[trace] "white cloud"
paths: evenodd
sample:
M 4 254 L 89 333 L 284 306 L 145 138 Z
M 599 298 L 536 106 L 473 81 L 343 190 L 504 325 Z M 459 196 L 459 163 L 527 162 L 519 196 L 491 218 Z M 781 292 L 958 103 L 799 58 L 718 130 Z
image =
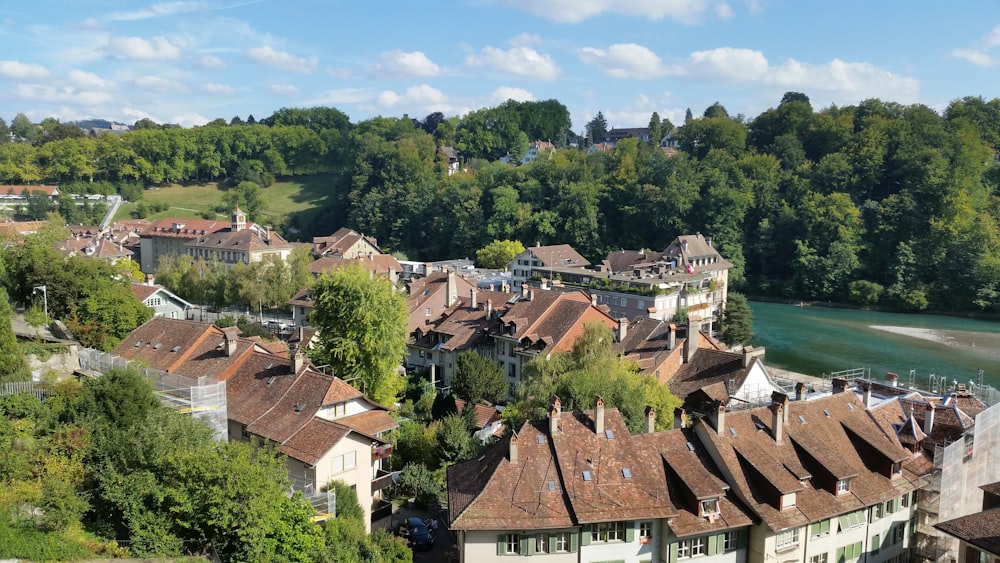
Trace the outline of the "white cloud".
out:
M 511 99 L 522 102 L 527 101 L 535 101 L 535 96 L 530 92 L 524 89 L 514 87 L 502 86 L 493 91 L 489 98 L 493 104 L 499 104 Z
M 310 101 L 310 105 L 332 105 L 358 103 L 370 100 L 374 94 L 369 88 L 342 88 L 340 89 L 334 89 L 323 92 L 320 96 L 315 99 Z
M 80 90 L 70 87 L 59 88 L 48 85 L 26 84 L 17 84 L 15 91 L 20 98 L 41 102 L 93 106 L 107 103 L 111 101 L 110 93 L 87 90 Z
M 299 57 L 284 51 L 279 51 L 269 46 L 263 46 L 249 49 L 246 55 L 252 60 L 261 64 L 284 70 L 306 74 L 314 72 L 318 66 L 318 60 L 315 56 L 307 58 Z
M 236 90 L 232 87 L 228 85 L 215 83 L 206 83 L 203 87 L 205 91 L 214 94 L 226 95 L 230 95 L 235 94 Z
M 764 12 L 764 0 L 747 0 L 746 2 L 748 10 L 751 15 L 758 15 Z
M 705 13 L 720 13 L 720 6 L 727 6 L 726 2 L 719 0 L 548 0 L 544 1 L 534 0 L 503 0 L 503 3 L 553 21 L 568 23 L 577 23 L 587 19 L 607 13 L 646 18 L 652 20 L 671 19 L 687 24 L 697 23 L 703 21 Z
M 612 45 L 606 50 L 588 47 L 578 50 L 579 58 L 585 63 L 597 66 L 610 76 L 618 78 L 654 78 L 665 74 L 666 70 L 660 58 L 646 47 L 633 43 Z
M 919 81 L 913 78 L 904 77 L 868 63 L 860 62 L 847 62 L 836 59 L 826 64 L 808 64 L 791 59 L 783 65 L 770 69 L 766 82 L 787 89 L 826 92 L 835 98 L 858 100 L 874 97 L 893 100 L 902 103 L 912 103 L 918 101 Z
M 405 52 L 398 49 L 382 53 L 376 65 L 376 72 L 385 74 L 390 77 L 403 76 L 410 76 L 431 77 L 440 75 L 443 70 L 421 51 Z
M 270 91 L 276 94 L 284 96 L 296 96 L 300 93 L 299 89 L 292 85 L 284 84 L 272 84 L 270 87 Z
M 725 3 L 721 3 L 714 6 L 713 12 L 717 18 L 725 20 L 731 19 L 734 15 L 732 7 Z
M 698 51 L 691 53 L 685 73 L 693 76 L 726 80 L 749 81 L 763 78 L 768 73 L 768 61 L 761 51 L 726 47 L 706 51 Z
M 221 58 L 211 55 L 204 55 L 198 58 L 197 64 L 202 68 L 207 69 L 217 69 L 225 67 L 225 62 Z
M 328 76 L 339 79 L 347 79 L 351 77 L 353 73 L 352 73 L 351 69 L 343 67 L 329 67 L 325 69 L 325 74 Z
M 181 58 L 181 49 L 174 45 L 168 40 L 160 35 L 148 40 L 134 36 L 132 37 L 116 37 L 110 38 L 104 50 L 111 57 L 122 59 L 147 60 L 169 60 Z
M 539 45 L 543 42 L 541 36 L 537 34 L 531 34 L 524 32 L 510 39 L 508 42 L 511 46 L 517 47 L 521 47 L 535 45 Z
M 481 55 L 469 55 L 466 59 L 466 64 L 475 67 L 487 67 L 497 71 L 533 79 L 549 81 L 556 79 L 561 71 L 551 57 L 539 53 L 532 48 L 521 46 L 505 50 L 493 47 L 483 47 Z
M 45 78 L 49 76 L 49 70 L 42 65 L 31 63 L 24 63 L 12 60 L 0 60 L 0 76 L 18 79 L 30 79 Z
M 169 123 L 176 124 L 185 127 L 201 126 L 209 122 L 209 119 L 197 113 L 187 113 L 175 116 L 170 119 Z
M 438 106 L 447 103 L 447 96 L 440 91 L 426 84 L 416 86 L 412 86 L 406 89 L 401 95 L 389 90 L 384 91 L 378 95 L 377 100 L 380 105 L 387 108 L 400 106 L 415 107 Z
M 963 59 L 977 66 L 988 67 L 993 65 L 994 61 L 990 55 L 984 52 L 978 50 L 972 49 L 958 48 L 951 50 L 949 54 L 954 58 Z
M 162 93 L 179 90 L 181 86 L 175 82 L 156 76 L 143 76 L 134 80 L 134 84 L 139 88 L 145 90 Z
M 119 12 L 111 14 L 109 18 L 112 21 L 133 21 L 167 16 L 194 11 L 202 8 L 201 3 L 177 1 L 155 4 L 143 9 L 127 12 Z
M 73 70 L 68 73 L 69 80 L 81 88 L 89 88 L 102 90 L 111 88 L 113 84 L 109 81 L 101 78 L 95 74 L 79 70 Z

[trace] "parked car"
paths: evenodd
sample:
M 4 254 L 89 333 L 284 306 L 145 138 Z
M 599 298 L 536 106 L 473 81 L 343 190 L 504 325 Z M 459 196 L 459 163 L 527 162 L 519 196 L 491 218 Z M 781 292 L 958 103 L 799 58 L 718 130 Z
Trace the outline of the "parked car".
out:
M 434 543 L 434 538 L 427 526 L 419 517 L 408 517 L 400 527 L 399 535 L 406 539 L 411 548 L 418 550 L 427 550 L 432 548 Z

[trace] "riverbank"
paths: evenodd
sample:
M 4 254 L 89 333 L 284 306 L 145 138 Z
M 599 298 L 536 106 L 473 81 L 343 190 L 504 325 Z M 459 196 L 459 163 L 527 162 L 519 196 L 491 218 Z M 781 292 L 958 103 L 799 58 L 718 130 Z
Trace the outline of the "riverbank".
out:
M 928 310 L 918 311 L 906 310 L 884 305 L 865 305 L 849 302 L 816 301 L 767 296 L 747 295 L 749 301 L 806 307 L 852 310 L 892 314 L 911 315 L 928 315 L 953 318 L 963 318 L 1000 323 L 1000 314 L 969 311 L 943 310 Z

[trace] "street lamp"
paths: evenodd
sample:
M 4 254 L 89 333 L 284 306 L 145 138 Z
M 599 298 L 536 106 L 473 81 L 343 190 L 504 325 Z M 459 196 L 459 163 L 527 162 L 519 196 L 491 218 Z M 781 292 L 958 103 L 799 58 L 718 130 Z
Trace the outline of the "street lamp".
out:
M 48 322 L 47 301 L 47 285 L 41 285 L 39 286 L 34 286 L 32 295 L 34 295 L 40 290 L 43 294 L 43 300 L 44 312 L 46 320 Z

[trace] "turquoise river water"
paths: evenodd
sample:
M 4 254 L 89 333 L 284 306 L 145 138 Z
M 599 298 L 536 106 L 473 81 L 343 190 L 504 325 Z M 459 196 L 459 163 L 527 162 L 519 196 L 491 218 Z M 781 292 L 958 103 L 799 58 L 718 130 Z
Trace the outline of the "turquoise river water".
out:
M 1000 388 L 1000 323 L 945 316 L 887 313 L 820 307 L 751 302 L 754 319 L 754 335 L 750 345 L 766 347 L 765 365 L 811 375 L 816 375 L 854 368 L 869 368 L 873 378 L 881 379 L 887 370 L 899 374 L 901 382 L 908 380 L 910 370 L 915 370 L 915 383 L 922 387 L 928 386 L 929 375 L 944 376 L 959 383 L 978 382 L 978 371 L 983 369 L 985 384 Z

